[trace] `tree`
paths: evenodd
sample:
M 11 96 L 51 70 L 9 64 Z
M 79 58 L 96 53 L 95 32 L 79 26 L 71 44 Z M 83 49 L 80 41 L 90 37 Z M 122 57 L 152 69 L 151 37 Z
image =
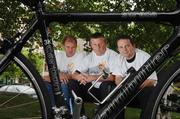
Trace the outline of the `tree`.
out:
M 108 40 L 109 47 L 115 50 L 116 48 L 116 43 L 115 39 L 118 34 L 126 34 L 132 37 L 135 41 L 139 47 L 145 50 L 150 53 L 151 53 L 164 42 L 164 39 L 167 39 L 171 35 L 173 28 L 171 25 L 164 25 L 165 23 L 161 24 L 152 22 L 113 22 L 109 23 L 101 22 L 97 23 L 91 22 L 73 22 L 69 23 L 53 23 L 49 25 L 52 30 L 51 39 L 61 42 L 64 35 L 70 34 L 80 38 L 87 39 L 90 34 L 97 31 L 104 33 Z M 47 11 L 62 12 L 116 12 L 139 11 L 168 11 L 173 10 L 176 6 L 176 0 L 164 0 L 166 1 L 158 0 L 108 0 L 104 1 L 98 0 L 46 0 L 45 7 Z M 4 36 L 9 37 L 16 33 L 17 31 L 22 29 L 25 24 L 29 23 L 29 19 L 33 17 L 31 9 L 22 5 L 20 2 L 9 0 L 1 0 L 0 5 L 0 12 L 2 16 L 0 18 L 0 33 Z M 40 40 L 39 35 L 35 34 L 32 40 Z M 33 46 L 32 42 L 29 46 Z
M 126 34 L 131 36 L 135 41 L 139 47 L 145 50 L 150 53 L 151 53 L 158 47 L 171 35 L 173 28 L 172 26 L 168 25 L 161 24 L 149 22 L 143 23 L 145 22 L 120 22 L 105 23 L 101 22 L 97 23 L 90 22 L 92 23 L 86 23 L 82 22 L 84 23 L 76 23 L 60 24 L 58 23 L 52 24 L 52 27 L 56 29 L 52 32 L 56 34 L 54 38 L 52 39 L 61 40 L 64 35 L 67 34 L 71 34 L 82 38 L 87 39 L 90 34 L 97 31 L 104 33 L 108 40 L 109 47 L 115 50 L 116 48 L 116 43 L 115 39 L 118 34 Z M 108 0 L 101 2 L 103 1 L 97 0 L 75 0 L 77 1 L 71 0 L 67 0 L 62 3 L 60 8 L 58 4 L 53 5 L 58 7 L 53 7 L 55 11 L 72 12 L 82 12 L 86 11 L 93 12 L 120 12 L 125 11 L 123 12 L 130 11 L 169 11 L 175 8 L 175 1 L 169 0 L 164 1 L 160 0 L 147 1 L 143 0 L 134 1 L 130 0 Z
M 28 20 L 31 16 L 30 13 L 28 9 L 18 2 L 13 0 L 0 0 L 0 15 L 1 13 L 0 22 L 0 32 L 3 36 L 10 37 L 16 32 L 22 28 L 27 18 Z
M 134 39 L 137 45 L 142 49 L 150 53 L 151 53 L 156 49 L 170 36 L 173 30 L 172 26 L 166 23 L 142 22 L 113 22 L 109 23 L 101 22 L 97 23 L 91 22 L 73 22 L 69 23 L 54 23 L 50 24 L 51 32 L 51 38 L 55 41 L 61 42 L 64 35 L 70 34 L 83 39 L 87 40 L 90 34 L 98 31 L 104 33 L 107 38 L 109 47 L 116 50 L 116 42 L 115 40 L 117 35 L 121 34 L 125 34 L 129 35 L 133 39 Z M 116 12 L 139 11 L 169 11 L 174 9 L 176 5 L 176 0 L 163 0 L 165 1 L 159 0 L 107 0 L 103 1 L 99 0 L 45 0 L 45 7 L 47 11 L 62 12 Z M 17 1 L 11 0 L 0 0 L 0 34 L 4 37 L 12 37 L 17 31 L 21 31 L 24 26 L 30 22 L 33 17 L 33 13 L 30 8 L 27 7 Z M 36 66 L 41 67 L 42 56 L 38 56 L 37 54 L 29 55 L 31 60 L 34 61 Z M 27 43 L 27 47 L 33 50 L 34 41 L 39 41 L 40 37 L 37 31 L 32 38 L 33 41 Z M 17 76 L 22 76 L 21 73 L 17 71 L 15 66 L 11 66 L 10 70 L 12 75 L 13 74 Z M 5 73 L 4 77 L 10 75 Z M 28 53 L 24 53 L 27 55 L 28 57 Z M 40 46 L 42 44 L 39 42 Z

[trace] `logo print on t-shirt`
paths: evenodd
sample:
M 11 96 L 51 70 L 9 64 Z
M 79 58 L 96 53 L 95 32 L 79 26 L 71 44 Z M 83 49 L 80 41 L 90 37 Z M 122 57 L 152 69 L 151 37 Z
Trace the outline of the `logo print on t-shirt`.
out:
M 74 68 L 74 64 L 75 63 L 71 62 L 67 64 L 67 68 L 69 73 L 72 73 Z
M 99 63 L 98 66 L 98 67 L 101 72 L 106 68 L 107 62 L 108 61 L 103 61 Z

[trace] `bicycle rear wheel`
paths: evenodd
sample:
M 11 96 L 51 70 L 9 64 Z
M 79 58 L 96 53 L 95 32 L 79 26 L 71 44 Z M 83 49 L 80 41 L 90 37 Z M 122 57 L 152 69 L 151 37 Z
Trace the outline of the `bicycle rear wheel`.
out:
M 162 72 L 162 76 L 158 81 L 158 83 L 154 91 L 149 100 L 149 104 L 147 106 L 145 111 L 143 115 L 143 119 L 180 119 L 180 62 L 177 61 L 176 63 L 165 72 Z
M 0 90 L 0 118 L 6 119 L 9 118 L 16 118 L 20 119 L 33 118 L 39 118 L 48 119 L 53 118 L 52 115 L 52 111 L 49 97 L 46 89 L 42 79 L 38 72 L 35 69 L 32 64 L 26 57 L 21 54 L 19 54 L 15 56 L 13 60 L 3 73 L 0 76 L 1 85 Z M 1 57 L 5 56 L 1 54 Z M 1 68 L 0 66 L 0 70 L 1 72 Z M 12 76 L 9 75 L 14 75 Z

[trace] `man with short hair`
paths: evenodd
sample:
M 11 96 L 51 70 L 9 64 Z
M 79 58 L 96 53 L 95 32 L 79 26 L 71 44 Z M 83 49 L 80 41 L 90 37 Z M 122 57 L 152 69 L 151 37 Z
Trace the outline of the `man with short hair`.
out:
M 76 52 L 77 44 L 77 40 L 74 36 L 68 35 L 64 37 L 63 42 L 62 41 L 64 51 L 55 50 L 55 55 L 57 63 L 57 65 L 59 72 L 61 84 L 61 87 L 64 94 L 64 96 L 66 100 L 69 107 L 70 112 L 72 113 L 72 108 L 70 108 L 72 104 L 71 101 L 69 90 L 67 85 L 69 81 L 70 80 L 72 79 L 72 75 L 76 68 L 80 65 L 81 61 L 85 55 L 85 53 L 84 52 L 78 53 Z M 49 75 L 45 75 L 44 78 L 47 82 L 51 82 L 50 81 Z M 51 85 L 47 83 L 50 94 L 52 95 L 52 89 Z M 51 95 L 52 101 L 53 99 Z M 54 103 L 53 100 L 52 103 Z
M 93 102 L 95 101 L 87 92 L 87 91 L 103 72 L 104 71 L 110 74 L 109 75 L 109 76 L 103 78 L 103 77 L 96 83 L 92 89 L 92 93 L 100 100 L 103 100 L 111 90 L 111 86 L 115 86 L 115 85 L 114 81 L 115 77 L 112 73 L 114 73 L 112 71 L 114 60 L 115 59 L 116 59 L 118 54 L 114 51 L 106 47 L 106 40 L 103 34 L 101 33 L 94 33 L 90 38 L 90 43 L 92 50 L 92 52 L 87 55 L 82 61 L 81 65 L 76 69 L 78 71 L 74 73 L 73 81 L 72 79 L 69 83 L 71 89 L 74 90 L 75 93 L 83 99 L 83 101 Z M 81 113 L 85 113 L 83 109 Z
M 149 54 L 135 47 L 135 43 L 132 41 L 130 37 L 126 36 L 119 36 L 117 39 L 117 45 L 119 53 L 120 53 L 119 56 L 117 63 L 115 66 L 120 67 L 117 72 L 117 67 L 115 72 L 117 74 L 115 82 L 118 85 L 127 74 L 128 68 L 129 70 L 132 66 L 136 71 L 149 59 L 150 55 Z M 140 106 L 141 109 L 144 110 L 146 105 L 148 101 L 149 96 L 153 90 L 153 89 L 157 82 L 157 77 L 156 72 L 153 72 L 142 84 L 139 88 L 140 92 L 133 100 L 129 105 L 131 105 L 131 104 Z M 120 119 L 124 119 L 124 111 L 122 111 L 120 115 L 119 115 L 117 119 L 120 118 Z

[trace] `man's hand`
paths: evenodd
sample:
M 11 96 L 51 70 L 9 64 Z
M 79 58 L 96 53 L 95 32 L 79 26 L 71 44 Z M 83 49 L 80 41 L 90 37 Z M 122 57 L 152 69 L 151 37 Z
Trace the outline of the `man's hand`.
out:
M 117 85 L 121 83 L 122 79 L 123 78 L 119 75 L 120 76 L 116 76 L 115 79 L 115 84 Z
M 85 85 L 87 83 L 86 80 L 88 78 L 86 74 L 84 73 L 79 72 L 81 71 L 76 71 L 71 75 L 72 79 L 73 79 L 77 80 L 79 83 Z
M 143 89 L 145 87 L 154 87 L 156 82 L 156 80 L 148 79 L 144 81 L 142 85 L 141 83 L 140 89 Z
M 83 73 L 77 75 L 77 79 L 79 83 L 85 85 L 87 82 L 88 76 L 85 74 L 81 74 Z
M 88 75 L 86 79 L 86 82 L 91 82 L 95 80 L 98 80 L 96 79 L 100 76 L 98 75 Z
M 68 74 L 63 72 L 61 72 L 60 75 L 60 79 L 62 83 L 67 84 L 69 80 Z

